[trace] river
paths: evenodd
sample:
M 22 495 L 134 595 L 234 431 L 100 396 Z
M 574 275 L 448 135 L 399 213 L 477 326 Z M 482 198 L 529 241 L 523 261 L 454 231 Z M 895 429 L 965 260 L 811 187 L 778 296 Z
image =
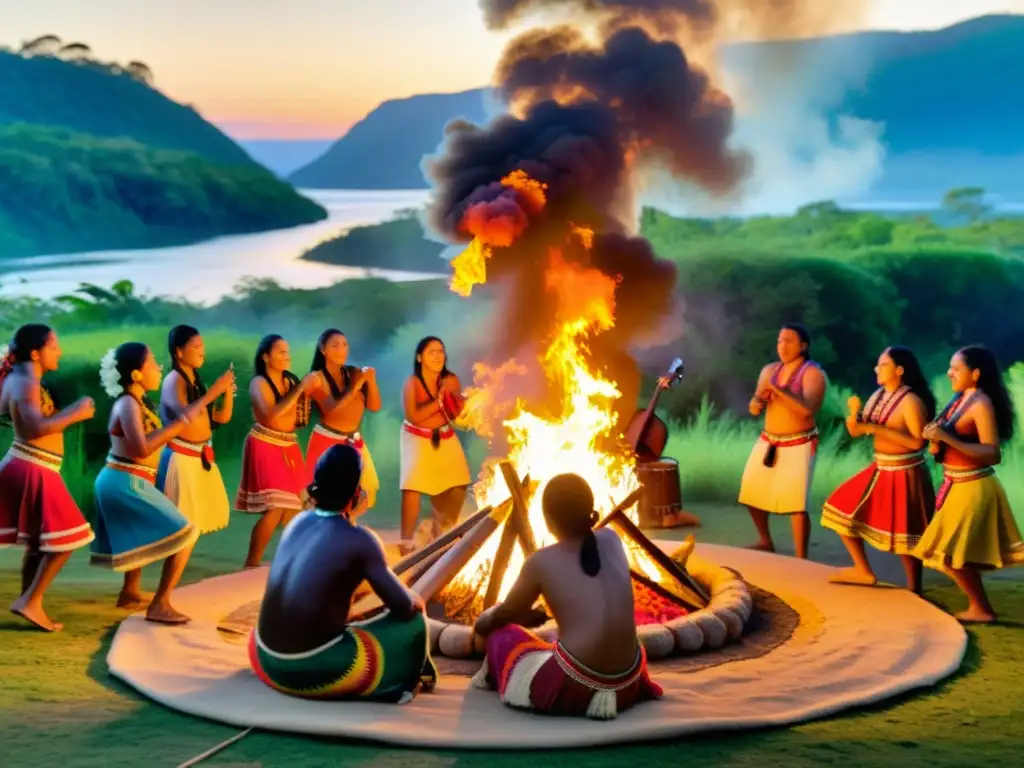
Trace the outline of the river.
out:
M 25 295 L 46 299 L 74 291 L 82 282 L 107 287 L 126 277 L 134 283 L 138 295 L 184 297 L 193 302 L 212 303 L 229 294 L 244 277 L 272 278 L 288 288 L 311 288 L 329 285 L 345 279 L 378 276 L 398 281 L 438 277 L 433 275 L 366 268 L 341 266 L 298 260 L 304 251 L 355 226 L 376 223 L 390 219 L 400 209 L 421 207 L 426 200 L 428 191 L 299 190 L 325 207 L 329 214 L 326 220 L 293 228 L 253 234 L 225 236 L 189 245 L 144 249 L 86 252 L 5 260 L 0 275 L 0 295 Z

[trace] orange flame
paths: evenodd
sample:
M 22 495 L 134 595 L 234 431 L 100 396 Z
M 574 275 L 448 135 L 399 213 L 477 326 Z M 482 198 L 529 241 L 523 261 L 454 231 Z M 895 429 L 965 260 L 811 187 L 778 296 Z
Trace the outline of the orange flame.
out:
M 557 299 L 557 324 L 539 361 L 548 380 L 562 393 L 561 407 L 554 416 L 542 417 L 532 412 L 527 402 L 502 399 L 501 391 L 508 376 L 526 374 L 526 368 L 513 359 L 494 369 L 481 364 L 474 366 L 474 386 L 467 389 L 466 412 L 459 421 L 485 437 L 493 437 L 493 424 L 501 422 L 508 439 L 508 457 L 520 478 L 526 474 L 539 484 L 530 501 L 528 515 L 538 547 L 554 543 L 543 517 L 541 499 L 548 480 L 561 473 L 572 472 L 582 476 L 592 488 L 598 513 L 605 514 L 639 486 L 633 454 L 624 444 L 616 451 L 597 446 L 606 445 L 615 425 L 613 406 L 621 394 L 615 383 L 588 368 L 588 338 L 615 326 L 615 293 L 619 280 L 592 267 L 568 262 L 560 248 L 550 247 L 543 288 Z M 473 285 L 486 282 L 485 260 L 490 253 L 483 236 L 493 237 L 494 229 L 480 229 L 474 242 L 452 262 L 455 270 L 451 289 L 466 296 Z M 498 505 L 508 497 L 508 490 L 491 460 L 484 467 L 473 491 L 478 506 Z M 463 585 L 495 556 L 499 537 L 491 537 L 459 573 L 454 583 Z M 532 205 L 543 207 L 543 187 L 518 170 L 501 182 L 534 196 Z M 499 591 L 499 600 L 507 594 L 524 562 L 522 550 L 516 545 Z M 656 567 L 639 549 L 629 547 L 632 564 L 651 578 L 660 578 Z M 567 233 L 589 250 L 593 243 L 593 230 L 567 223 Z
M 450 262 L 454 272 L 449 288 L 459 295 L 470 296 L 473 285 L 483 285 L 486 281 L 486 260 L 490 258 L 494 247 L 507 247 L 513 244 L 529 225 L 531 217 L 542 211 L 547 201 L 545 192 L 547 185 L 531 178 L 523 171 L 517 170 L 500 180 L 502 186 L 517 194 L 503 206 L 501 200 L 475 203 L 468 207 L 460 224 L 461 229 L 473 235 L 473 239 L 465 250 Z

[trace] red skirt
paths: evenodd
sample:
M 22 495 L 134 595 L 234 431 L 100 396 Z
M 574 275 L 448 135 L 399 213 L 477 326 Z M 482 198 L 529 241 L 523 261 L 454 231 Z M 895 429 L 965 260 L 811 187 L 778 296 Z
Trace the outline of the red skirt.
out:
M 317 461 L 329 448 L 335 445 L 346 443 L 351 445 L 361 452 L 365 444 L 359 431 L 349 434 L 337 431 L 318 424 L 311 432 L 306 451 L 305 474 L 305 481 L 307 485 L 312 482 Z
M 877 549 L 899 555 L 910 555 L 926 529 L 935 509 L 935 494 L 930 477 L 921 454 L 894 456 L 877 454 L 873 463 L 838 487 L 825 503 L 821 521 L 823 526 L 844 536 L 861 538 Z
M 251 429 L 244 442 L 241 479 L 234 507 L 241 512 L 261 514 L 271 509 L 298 510 L 304 508 L 301 499 L 305 486 L 306 471 L 301 448 L 294 433 L 283 433 L 268 429 L 257 424 Z
M 21 544 L 44 553 L 53 553 L 71 551 L 87 545 L 96 537 L 67 488 L 60 474 L 62 460 L 60 456 L 16 441 L 11 445 L 7 455 L 0 464 L 0 546 Z
M 649 677 L 645 651 L 639 646 L 636 661 L 631 669 L 620 675 L 608 676 L 589 669 L 573 657 L 559 644 L 550 644 L 519 625 L 509 625 L 489 635 L 487 643 L 485 665 L 481 672 L 486 674 L 487 683 L 496 687 L 503 704 L 553 714 L 586 716 L 596 719 L 609 719 L 641 702 L 660 698 L 663 689 Z M 480 672 L 474 683 L 481 686 Z

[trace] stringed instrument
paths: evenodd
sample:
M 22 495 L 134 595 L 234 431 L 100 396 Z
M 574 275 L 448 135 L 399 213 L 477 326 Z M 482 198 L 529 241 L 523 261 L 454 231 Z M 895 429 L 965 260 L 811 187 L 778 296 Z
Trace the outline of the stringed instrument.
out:
M 669 434 L 667 425 L 655 412 L 661 393 L 683 378 L 684 365 L 681 359 L 677 358 L 672 361 L 666 374 L 659 378 L 651 399 L 646 409 L 637 411 L 631 419 L 624 433 L 626 440 L 641 463 L 659 460 L 666 446 Z

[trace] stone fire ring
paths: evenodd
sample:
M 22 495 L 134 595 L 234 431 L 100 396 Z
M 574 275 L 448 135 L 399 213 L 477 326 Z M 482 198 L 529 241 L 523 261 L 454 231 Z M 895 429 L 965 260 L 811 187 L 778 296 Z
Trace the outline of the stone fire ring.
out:
M 260 683 L 249 667 L 244 634 L 228 640 L 219 628 L 225 616 L 262 598 L 267 569 L 255 569 L 205 580 L 176 590 L 175 605 L 193 617 L 191 624 L 175 628 L 146 622 L 140 613 L 126 619 L 118 629 L 107 658 L 112 675 L 166 707 L 233 726 L 442 749 L 553 749 L 648 741 L 705 732 L 781 726 L 827 716 L 935 684 L 958 671 L 967 645 L 965 629 L 950 615 L 903 589 L 839 586 L 827 581 L 836 570 L 822 564 L 744 549 L 698 544 L 694 556 L 737 570 L 758 595 L 769 594 L 798 620 L 789 635 L 759 655 L 723 659 L 755 638 L 753 628 L 731 647 L 703 652 L 721 663 L 700 664 L 701 656 L 652 663 L 651 673 L 664 690 L 662 700 L 643 704 L 609 721 L 555 718 L 513 710 L 501 704 L 496 693 L 473 688 L 468 674 L 443 674 L 434 693 L 420 695 L 407 705 L 302 700 L 279 693 Z M 720 595 L 737 590 L 721 581 L 718 589 Z M 665 552 L 678 543 L 656 542 Z M 767 614 L 761 612 L 752 614 L 760 623 Z
M 674 655 L 692 654 L 707 649 L 717 649 L 728 643 L 738 640 L 743 634 L 752 611 L 753 601 L 749 588 L 740 576 L 728 568 L 692 556 L 686 566 L 691 576 L 709 591 L 711 598 L 707 607 L 662 624 L 639 625 L 637 629 L 638 638 L 644 647 L 649 660 L 659 660 Z M 472 626 L 428 619 L 432 652 L 451 658 L 464 659 L 481 655 L 484 650 L 484 639 L 474 634 Z M 533 631 L 550 643 L 557 639 L 557 628 L 553 620 Z

